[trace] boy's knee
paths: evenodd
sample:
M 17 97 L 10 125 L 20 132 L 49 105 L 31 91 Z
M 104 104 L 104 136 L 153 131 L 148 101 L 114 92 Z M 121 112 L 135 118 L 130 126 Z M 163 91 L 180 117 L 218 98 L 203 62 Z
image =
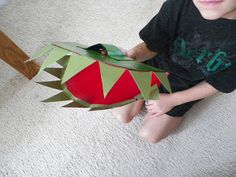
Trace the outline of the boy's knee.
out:
M 127 124 L 126 123 L 132 122 L 131 121 L 132 119 L 133 118 L 128 115 L 125 115 L 116 111 L 112 110 L 112 113 L 113 115 L 119 122 Z
M 117 120 L 123 123 L 127 123 L 131 122 L 131 121 L 140 111 L 142 107 L 143 101 L 141 100 L 142 101 L 137 101 L 135 102 L 124 106 L 113 108 L 112 111 L 113 116 L 116 117 Z
M 160 134 L 155 134 L 155 135 L 154 137 L 153 132 L 151 132 L 148 130 L 144 129 L 140 129 L 139 132 L 139 136 L 143 138 L 150 143 L 154 144 L 159 142 L 163 139 L 166 138 L 164 137 Z
M 122 123 L 126 124 L 130 122 L 131 122 L 132 118 L 131 118 L 127 116 L 126 116 L 119 115 L 115 116 L 118 121 Z

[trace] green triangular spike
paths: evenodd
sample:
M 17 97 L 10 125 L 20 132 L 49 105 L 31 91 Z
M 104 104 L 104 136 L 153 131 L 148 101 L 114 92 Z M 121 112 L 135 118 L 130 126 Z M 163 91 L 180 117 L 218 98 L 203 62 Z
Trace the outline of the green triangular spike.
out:
M 88 107 L 84 105 L 74 101 L 75 102 L 72 102 L 66 105 L 62 106 L 63 107 L 67 107 L 80 108 L 86 108 Z
M 150 94 L 150 100 L 158 100 L 159 98 L 159 89 L 157 85 L 154 85 L 152 88 L 152 90 Z
M 151 85 L 150 87 L 151 81 L 151 72 L 143 72 L 135 71 L 131 71 L 131 75 L 132 75 L 135 81 L 143 96 L 145 100 L 148 100 L 150 95 L 150 89 Z
M 39 84 L 52 88 L 60 90 L 63 90 L 60 79 L 59 81 L 55 81 L 41 82 L 36 82 Z
M 63 92 L 60 93 L 51 97 L 47 99 L 42 101 L 43 102 L 51 102 L 64 101 L 71 100 L 71 98 L 70 98 Z
M 160 81 L 170 94 L 171 92 L 172 94 L 172 92 L 168 78 L 166 74 L 165 73 L 155 72 L 155 74 Z
M 103 91 L 104 99 L 106 96 L 117 81 L 125 71 L 125 69 L 116 67 L 113 67 L 109 65 L 105 64 L 101 62 L 98 64 L 100 64 L 100 68 L 102 81 L 103 87 Z
M 85 56 L 78 55 L 76 54 L 72 54 L 68 62 L 68 64 L 65 71 L 62 79 L 62 83 L 64 83 L 76 74 L 78 73 L 88 66 L 95 62 L 95 60 L 93 60 Z
M 63 69 L 61 68 L 45 68 L 44 71 L 60 79 L 61 78 Z
M 129 104 L 135 101 L 135 99 L 131 99 L 131 100 L 124 101 L 117 103 L 109 105 L 91 105 L 91 109 L 88 111 L 94 111 L 101 110 L 110 109 L 116 107 L 118 107 Z
M 103 105 L 101 106 L 91 107 L 93 108 L 89 109 L 89 111 L 93 111 L 104 110 L 112 108 L 114 106 L 108 105 L 110 106 Z
M 67 55 L 65 56 L 59 60 L 57 61 L 56 62 L 63 67 L 65 67 L 68 63 L 70 56 L 71 55 Z
M 46 60 L 42 65 L 40 69 L 40 72 L 46 68 L 50 65 L 54 63 L 66 55 L 70 53 L 70 51 L 66 50 L 61 48 L 55 47 L 49 54 Z
M 47 45 L 46 47 L 44 47 L 36 52 L 36 53 L 33 54 L 31 58 L 24 62 L 28 62 L 38 58 L 46 54 L 55 47 L 56 46 L 54 46 L 51 44 Z

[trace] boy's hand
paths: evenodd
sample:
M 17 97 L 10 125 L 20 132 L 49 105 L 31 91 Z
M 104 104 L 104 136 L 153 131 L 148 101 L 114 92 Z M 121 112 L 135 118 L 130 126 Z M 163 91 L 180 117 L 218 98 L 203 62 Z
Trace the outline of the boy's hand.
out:
M 219 91 L 205 81 L 203 81 L 198 84 L 188 89 L 169 94 L 167 93 L 161 93 L 159 97 L 159 100 L 149 100 L 147 104 L 146 105 L 147 111 L 152 114 L 152 118 L 153 117 L 164 114 L 170 110 L 174 107 L 188 102 L 205 98 L 215 94 Z
M 144 61 L 148 59 L 152 58 L 157 55 L 157 53 L 149 50 L 144 42 L 142 43 L 141 43 L 129 50 L 125 52 L 123 53 L 125 53 L 127 57 L 135 59 L 137 61 Z
M 171 94 L 163 93 L 161 93 L 159 97 L 159 100 L 148 100 L 147 104 L 146 102 L 145 105 L 145 106 L 148 112 L 151 113 L 151 117 L 154 117 L 159 116 L 163 114 L 164 114 L 170 110 L 175 106 L 176 106 L 175 101 L 171 96 Z

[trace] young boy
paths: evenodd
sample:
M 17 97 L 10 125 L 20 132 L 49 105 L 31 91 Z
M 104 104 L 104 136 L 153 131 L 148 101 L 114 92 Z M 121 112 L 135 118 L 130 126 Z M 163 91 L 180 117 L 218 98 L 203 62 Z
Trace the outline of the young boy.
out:
M 228 93 L 234 91 L 236 87 L 236 0 L 166 0 L 157 15 L 140 31 L 139 35 L 144 42 L 127 51 L 127 56 L 150 65 L 163 69 L 169 73 L 169 80 L 173 93 L 169 94 L 162 86 L 160 89 L 160 100 L 149 100 L 145 105 L 147 112 L 142 125 L 139 131 L 140 136 L 152 143 L 156 143 L 167 136 L 179 126 L 182 120 L 182 116 L 197 102 L 218 92 Z M 112 110 L 115 117 L 122 122 L 127 123 L 131 121 L 140 111 L 144 101 L 137 101 L 137 102 L 121 107 Z

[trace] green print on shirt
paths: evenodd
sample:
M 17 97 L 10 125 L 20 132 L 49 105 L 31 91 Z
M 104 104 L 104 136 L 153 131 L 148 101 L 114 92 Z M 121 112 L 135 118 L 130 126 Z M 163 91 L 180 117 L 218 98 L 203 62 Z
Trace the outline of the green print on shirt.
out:
M 189 63 L 189 61 L 195 59 L 196 63 L 201 66 L 200 68 L 202 72 L 206 75 L 216 73 L 216 72 L 227 68 L 232 65 L 231 61 L 227 59 L 228 56 L 226 52 L 218 50 L 213 53 L 213 52 L 208 51 L 204 48 L 200 49 L 196 47 L 195 49 L 191 48 L 187 48 L 187 46 L 185 40 L 182 38 L 178 37 L 174 42 L 172 47 L 173 47 L 174 50 L 172 51 L 174 55 L 177 55 L 177 57 L 180 57 L 185 59 L 186 60 L 181 62 Z

